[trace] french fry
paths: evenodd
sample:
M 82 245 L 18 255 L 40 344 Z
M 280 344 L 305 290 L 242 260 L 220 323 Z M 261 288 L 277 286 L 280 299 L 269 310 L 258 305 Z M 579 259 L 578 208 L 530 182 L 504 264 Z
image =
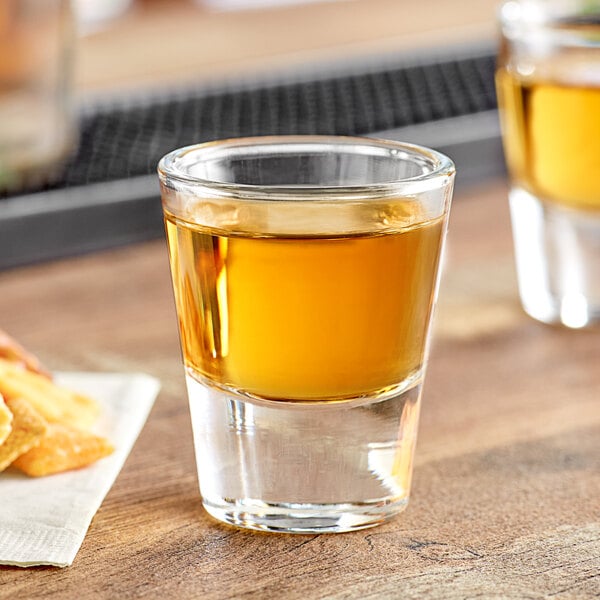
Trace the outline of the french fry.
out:
M 0 329 L 0 357 L 10 361 L 22 364 L 27 370 L 41 374 L 50 379 L 51 379 L 50 373 L 41 363 L 37 357 L 29 352 L 14 339 L 4 331 Z
M 0 359 L 0 393 L 6 398 L 24 398 L 48 421 L 54 423 L 61 423 L 82 429 L 87 429 L 93 424 L 99 413 L 99 405 L 92 399 L 57 385 L 42 375 L 24 369 L 18 365 L 4 359 Z
M 12 465 L 33 477 L 43 476 L 84 467 L 112 453 L 114 449 L 108 440 L 86 431 L 94 422 L 100 411 L 99 405 L 91 398 L 55 384 L 51 376 L 44 368 L 36 357 L 28 352 L 6 333 L 0 330 L 0 472 Z
M 4 442 L 11 432 L 12 426 L 13 417 L 12 413 L 7 406 L 3 398 L 0 395 L 0 445 Z
M 16 459 L 12 464 L 28 475 L 34 477 L 49 475 L 61 472 L 84 467 L 112 453 L 114 449 L 110 442 L 104 438 L 67 426 L 52 422 L 48 427 L 46 434 L 38 445 Z
M 10 434 L 0 446 L 0 472 L 7 468 L 15 459 L 40 443 L 47 430 L 47 423 L 39 413 L 25 400 L 21 398 L 16 398 L 12 399 L 7 399 L 6 403 L 13 416 L 12 430 Z

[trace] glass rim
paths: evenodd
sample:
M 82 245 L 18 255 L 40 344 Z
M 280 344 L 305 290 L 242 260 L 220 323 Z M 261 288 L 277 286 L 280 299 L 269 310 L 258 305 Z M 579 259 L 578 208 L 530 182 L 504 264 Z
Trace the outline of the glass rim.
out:
M 394 195 L 404 195 L 408 196 L 443 187 L 444 181 L 453 178 L 456 170 L 453 161 L 444 154 L 432 149 L 415 144 L 373 137 L 316 135 L 272 135 L 221 139 L 182 147 L 169 152 L 159 161 L 157 169 L 160 182 L 167 187 L 170 180 L 219 196 L 265 200 L 276 199 L 296 201 L 310 199 L 314 202 L 317 194 L 322 200 L 339 199 L 365 199 L 371 197 L 379 198 Z M 395 156 L 400 160 L 418 157 L 432 163 L 432 171 L 391 181 L 366 184 L 339 185 L 297 184 L 261 184 L 233 183 L 201 178 L 182 171 L 176 163 L 190 153 L 205 154 L 209 158 L 235 148 L 256 148 L 262 146 L 287 147 L 290 153 L 304 146 L 341 151 L 345 147 L 362 146 L 381 150 L 382 155 Z

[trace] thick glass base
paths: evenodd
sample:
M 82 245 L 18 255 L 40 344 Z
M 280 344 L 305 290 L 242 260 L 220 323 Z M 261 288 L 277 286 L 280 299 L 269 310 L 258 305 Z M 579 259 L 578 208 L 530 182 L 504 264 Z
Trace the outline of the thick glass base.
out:
M 510 193 L 510 205 L 520 296 L 525 311 L 534 318 L 545 323 L 561 324 L 571 328 L 584 328 L 600 321 L 600 212 L 580 211 L 566 208 L 547 202 L 543 202 L 522 188 L 514 187 Z
M 380 524 L 403 510 L 407 506 L 417 428 L 421 377 L 413 378 L 410 386 L 376 397 L 337 403 L 305 403 L 257 400 L 215 387 L 188 371 L 187 380 L 202 501 L 207 511 L 216 518 L 232 525 L 265 531 L 293 533 L 317 533 L 350 531 Z
M 203 499 L 203 505 L 209 514 L 219 520 L 232 525 L 255 530 L 285 533 L 295 533 L 300 534 L 345 532 L 377 526 L 395 516 L 407 506 L 408 500 L 403 499 L 391 504 L 318 504 L 275 505 L 249 500 L 244 503 L 229 503 L 216 506 L 207 499 Z

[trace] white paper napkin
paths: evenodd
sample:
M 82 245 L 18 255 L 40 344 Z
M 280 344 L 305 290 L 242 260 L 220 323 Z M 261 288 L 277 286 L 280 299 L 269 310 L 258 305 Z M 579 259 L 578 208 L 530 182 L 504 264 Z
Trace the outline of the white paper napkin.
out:
M 91 521 L 116 478 L 144 424 L 159 390 L 159 382 L 146 374 L 134 374 L 62 373 L 55 376 L 57 382 L 95 398 L 102 406 L 102 415 L 93 431 L 109 438 L 116 449 L 113 454 L 84 469 L 40 478 L 30 478 L 12 469 L 0 474 L 0 564 L 20 566 L 49 565 L 64 567 L 72 563 L 82 543 Z

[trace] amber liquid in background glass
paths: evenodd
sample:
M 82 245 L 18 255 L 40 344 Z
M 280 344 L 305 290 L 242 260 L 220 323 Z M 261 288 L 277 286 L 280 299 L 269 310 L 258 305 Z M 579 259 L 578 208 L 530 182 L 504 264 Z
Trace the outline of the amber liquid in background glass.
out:
M 196 375 L 264 398 L 326 402 L 381 392 L 402 382 L 422 367 L 429 317 L 433 304 L 443 222 L 441 218 L 391 232 L 330 237 L 248 237 L 218 234 L 197 224 L 185 222 L 167 214 L 166 223 L 172 273 L 185 363 Z
M 504 133 L 503 137 L 506 157 L 513 182 L 542 200 L 574 208 L 600 211 L 600 66 L 595 66 L 594 80 L 577 83 L 572 80 L 579 66 L 570 58 L 562 64 L 560 57 L 553 57 L 552 67 L 548 69 L 543 65 L 538 74 L 524 77 L 506 68 L 499 69 L 496 76 L 499 102 Z M 582 74 L 587 73 L 582 66 Z

